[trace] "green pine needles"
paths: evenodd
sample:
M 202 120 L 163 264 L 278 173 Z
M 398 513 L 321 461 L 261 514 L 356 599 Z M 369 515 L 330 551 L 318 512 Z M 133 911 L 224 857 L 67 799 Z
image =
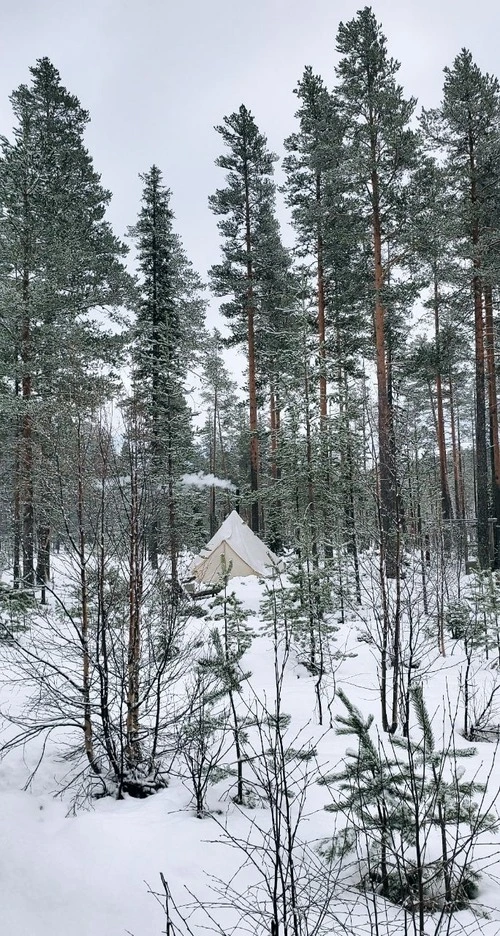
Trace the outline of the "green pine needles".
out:
M 340 829 L 325 852 L 327 857 L 354 861 L 358 886 L 405 908 L 414 917 L 420 936 L 424 933 L 426 916 L 431 913 L 449 914 L 466 907 L 478 895 L 479 869 L 474 860 L 474 849 L 481 836 L 497 830 L 498 820 L 492 808 L 485 800 L 486 784 L 478 782 L 475 776 L 467 780 L 462 762 L 476 753 L 474 748 L 456 749 L 452 730 L 443 747 L 438 746 L 421 684 L 411 690 L 411 700 L 416 723 L 408 738 L 393 737 L 384 742 L 372 734 L 373 716 L 365 718 L 341 690 L 338 695 L 347 712 L 335 718 L 337 735 L 356 735 L 357 748 L 349 750 L 337 771 L 323 776 L 319 782 L 331 791 L 332 800 L 324 809 L 344 818 Z

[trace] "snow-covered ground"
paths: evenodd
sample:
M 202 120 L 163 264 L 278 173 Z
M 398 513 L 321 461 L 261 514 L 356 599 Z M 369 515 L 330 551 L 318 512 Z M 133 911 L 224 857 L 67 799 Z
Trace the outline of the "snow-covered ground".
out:
M 11 751 L 0 763 L 0 934 L 8 936 L 159 936 L 166 927 L 162 907 L 148 890 L 161 891 L 160 872 L 164 874 L 177 903 L 190 901 L 188 890 L 202 901 L 215 900 L 209 876 L 228 884 L 245 857 L 223 840 L 225 825 L 234 837 L 246 837 L 251 821 L 266 825 L 267 808 L 259 803 L 254 810 L 237 808 L 228 794 L 228 780 L 210 789 L 208 802 L 214 814 L 200 821 L 193 813 L 190 791 L 179 776 L 173 776 L 167 789 L 146 799 L 98 799 L 90 807 L 75 809 L 72 791 L 53 797 L 68 769 L 55 738 L 47 747 L 46 753 L 28 787 L 24 789 L 41 754 L 41 740 L 35 741 L 22 750 Z M 317 745 L 319 766 L 332 770 L 355 740 L 337 736 L 330 726 L 331 717 L 344 710 L 334 695 L 335 681 L 364 713 L 380 717 L 379 693 L 373 646 L 358 639 L 362 625 L 351 613 L 337 635 L 336 648 L 347 653 L 325 693 L 323 726 L 318 725 L 313 679 L 292 654 L 285 674 L 283 710 L 291 715 L 290 738 L 301 732 L 302 742 L 310 740 Z M 425 662 L 426 701 L 437 726 L 457 693 L 464 652 L 447 638 L 447 656 L 429 653 Z M 490 919 L 475 920 L 468 910 L 457 915 L 451 931 L 483 932 L 491 936 L 500 932 L 500 888 L 495 881 L 496 859 L 481 880 L 479 902 L 490 908 Z M 242 665 L 253 673 L 249 682 L 255 697 L 273 699 L 274 663 L 269 637 L 257 636 Z M 329 798 L 328 791 L 312 782 L 307 792 L 307 815 L 300 834 L 312 843 L 332 833 L 334 818 L 322 808 Z M 254 578 L 235 579 L 230 583 L 253 616 L 250 623 L 259 631 L 258 610 L 264 587 Z M 477 744 L 478 755 L 467 764 L 467 770 L 485 780 L 494 754 L 494 744 Z M 500 763 L 494 766 L 490 779 L 491 799 L 500 785 Z M 248 883 L 256 869 L 241 874 L 239 883 Z M 496 851 L 495 843 L 483 846 L 482 856 Z M 390 918 L 402 920 L 400 911 L 389 911 Z M 366 920 L 360 916 L 360 934 L 371 931 L 363 928 Z M 456 746 L 466 745 L 457 730 Z M 0 702 L 11 690 L 4 685 Z

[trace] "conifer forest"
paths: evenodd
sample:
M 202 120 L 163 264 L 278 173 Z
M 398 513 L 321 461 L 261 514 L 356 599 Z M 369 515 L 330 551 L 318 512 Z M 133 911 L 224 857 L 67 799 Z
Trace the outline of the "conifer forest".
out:
M 159 161 L 137 167 L 142 192 L 126 231 L 114 230 L 108 217 L 111 200 L 86 141 L 91 115 L 49 57 L 38 58 L 10 98 L 11 124 L 0 138 L 0 834 L 1 936 L 202 936 L 500 936 L 500 449 L 498 403 L 500 284 L 500 84 L 464 47 L 445 65 L 439 105 L 427 109 L 403 91 L 398 63 L 375 11 L 367 6 L 338 24 L 328 76 L 306 65 L 294 88 L 295 124 L 278 154 L 269 147 L 266 127 L 247 99 L 214 126 L 218 185 L 208 196 L 219 260 L 208 269 L 196 269 L 180 236 L 168 174 Z

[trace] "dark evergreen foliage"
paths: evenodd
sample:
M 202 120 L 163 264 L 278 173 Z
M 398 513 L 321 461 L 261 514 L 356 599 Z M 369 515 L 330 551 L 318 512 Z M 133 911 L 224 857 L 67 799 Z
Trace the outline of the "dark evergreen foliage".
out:
M 204 307 L 200 280 L 187 259 L 178 236 L 173 229 L 174 216 L 170 206 L 170 192 L 163 184 L 161 171 L 155 165 L 142 178 L 144 185 L 141 210 L 136 225 L 129 231 L 136 244 L 141 277 L 132 351 L 134 394 L 143 411 L 148 439 L 150 492 L 149 543 L 150 556 L 154 565 L 158 563 L 158 550 L 167 547 L 170 553 L 173 579 L 177 578 L 177 556 L 185 535 L 178 508 L 179 495 L 178 483 L 183 473 L 193 466 L 191 418 L 192 413 L 186 398 L 188 374 L 203 339 Z M 160 536 L 161 524 L 165 532 Z

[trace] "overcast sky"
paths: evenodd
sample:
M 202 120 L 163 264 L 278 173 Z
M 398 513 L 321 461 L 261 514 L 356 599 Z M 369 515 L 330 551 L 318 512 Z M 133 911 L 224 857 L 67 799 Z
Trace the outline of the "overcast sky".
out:
M 113 196 L 109 217 L 121 237 L 137 215 L 141 186 L 137 175 L 156 163 L 162 169 L 166 183 L 172 190 L 178 229 L 191 259 L 203 277 L 209 265 L 219 259 L 216 221 L 207 208 L 208 195 L 223 184 L 224 173 L 213 165 L 221 144 L 213 127 L 242 103 L 250 108 L 273 150 L 282 155 L 282 140 L 293 130 L 296 99 L 292 92 L 306 64 L 312 66 L 331 87 L 334 80 L 335 36 L 339 22 L 351 19 L 363 3 L 347 0 L 111 0 L 0 0 L 0 133 L 10 136 L 12 118 L 8 96 L 21 83 L 29 80 L 28 68 L 40 57 L 48 56 L 60 72 L 63 83 L 92 115 L 87 140 L 96 167 Z M 426 107 L 439 103 L 443 69 L 465 45 L 483 70 L 499 73 L 500 2 L 494 0 L 377 0 L 372 5 L 388 39 L 390 53 L 401 61 L 400 81 Z

